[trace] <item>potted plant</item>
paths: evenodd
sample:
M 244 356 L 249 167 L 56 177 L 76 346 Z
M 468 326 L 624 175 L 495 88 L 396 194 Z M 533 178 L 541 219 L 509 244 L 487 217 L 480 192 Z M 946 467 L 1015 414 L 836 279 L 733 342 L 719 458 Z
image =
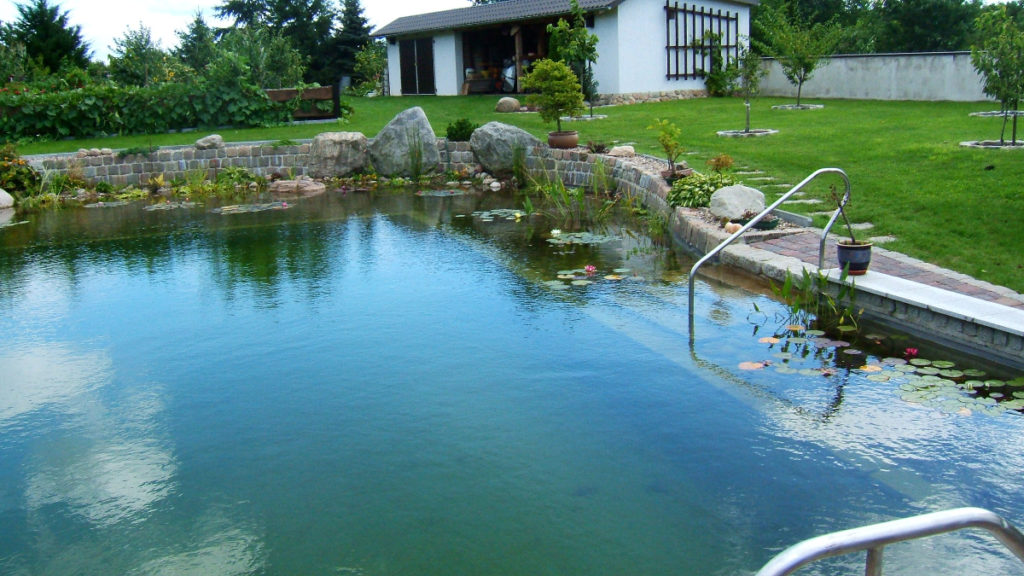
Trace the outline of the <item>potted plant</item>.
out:
M 577 131 L 562 131 L 560 119 L 564 116 L 579 116 L 584 110 L 581 86 L 576 76 L 565 63 L 548 59 L 541 59 L 534 63 L 532 69 L 523 79 L 523 88 L 536 92 L 527 95 L 526 100 L 528 105 L 539 107 L 539 113 L 544 122 L 556 122 L 556 131 L 548 134 L 548 145 L 554 148 L 573 148 L 578 144 L 579 138 Z
M 840 269 L 846 270 L 849 276 L 856 276 L 863 275 L 867 272 L 871 259 L 871 250 L 874 243 L 859 241 L 855 238 L 854 232 L 851 224 L 845 213 L 843 200 L 838 195 L 833 187 L 830 192 L 847 227 L 849 235 L 848 239 L 840 239 L 837 243 L 837 253 Z

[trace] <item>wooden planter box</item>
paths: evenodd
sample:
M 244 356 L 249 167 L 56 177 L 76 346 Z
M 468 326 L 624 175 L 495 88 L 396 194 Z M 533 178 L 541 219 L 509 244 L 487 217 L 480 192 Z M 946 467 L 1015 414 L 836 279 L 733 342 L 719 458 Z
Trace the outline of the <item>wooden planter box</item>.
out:
M 307 88 L 301 91 L 301 101 L 299 107 L 293 111 L 293 119 L 316 119 L 337 118 L 340 113 L 340 102 L 337 87 L 333 86 L 322 86 L 324 87 Z M 278 102 L 287 102 L 299 96 L 300 91 L 296 89 L 267 89 L 266 92 L 271 101 Z

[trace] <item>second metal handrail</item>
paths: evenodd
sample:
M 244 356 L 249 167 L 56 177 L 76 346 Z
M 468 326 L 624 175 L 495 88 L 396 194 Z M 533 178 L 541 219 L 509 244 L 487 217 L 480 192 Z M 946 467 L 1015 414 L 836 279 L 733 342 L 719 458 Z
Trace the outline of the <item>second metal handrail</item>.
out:
M 943 511 L 876 524 L 833 533 L 806 540 L 788 548 L 776 556 L 759 570 L 755 576 L 787 576 L 807 564 L 821 559 L 863 551 L 867 551 L 865 576 L 881 576 L 883 550 L 886 545 L 970 528 L 980 528 L 988 531 L 1019 559 L 1024 563 L 1024 535 L 1002 517 L 986 509 L 969 507 Z
M 697 271 L 704 263 L 718 255 L 725 248 L 764 218 L 792 196 L 818 177 L 824 174 L 839 174 L 845 182 L 845 190 L 842 202 L 843 206 L 849 201 L 851 187 L 849 179 L 845 172 L 838 168 L 823 168 L 814 172 L 792 188 L 773 203 L 696 262 L 690 270 L 688 303 L 689 313 L 689 337 L 692 345 L 694 338 L 694 285 Z M 819 268 L 822 268 L 825 239 L 830 229 L 841 212 L 837 209 L 828 223 L 823 232 L 819 253 Z

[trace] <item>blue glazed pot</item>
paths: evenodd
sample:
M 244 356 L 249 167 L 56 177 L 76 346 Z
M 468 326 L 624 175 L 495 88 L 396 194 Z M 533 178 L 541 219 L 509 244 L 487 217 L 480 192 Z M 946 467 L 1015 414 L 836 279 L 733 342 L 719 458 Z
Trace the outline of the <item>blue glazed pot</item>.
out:
M 871 258 L 872 243 L 845 244 L 840 241 L 837 245 L 838 258 L 840 269 L 848 269 L 848 275 L 853 276 L 863 275 L 867 272 Z

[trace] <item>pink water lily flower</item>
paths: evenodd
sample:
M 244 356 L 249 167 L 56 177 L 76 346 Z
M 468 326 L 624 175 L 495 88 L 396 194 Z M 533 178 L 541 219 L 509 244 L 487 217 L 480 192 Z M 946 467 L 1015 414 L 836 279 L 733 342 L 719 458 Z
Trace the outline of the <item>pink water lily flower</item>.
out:
M 585 271 L 587 275 L 592 275 L 596 273 L 597 269 L 595 266 L 589 264 L 584 267 L 584 271 Z

